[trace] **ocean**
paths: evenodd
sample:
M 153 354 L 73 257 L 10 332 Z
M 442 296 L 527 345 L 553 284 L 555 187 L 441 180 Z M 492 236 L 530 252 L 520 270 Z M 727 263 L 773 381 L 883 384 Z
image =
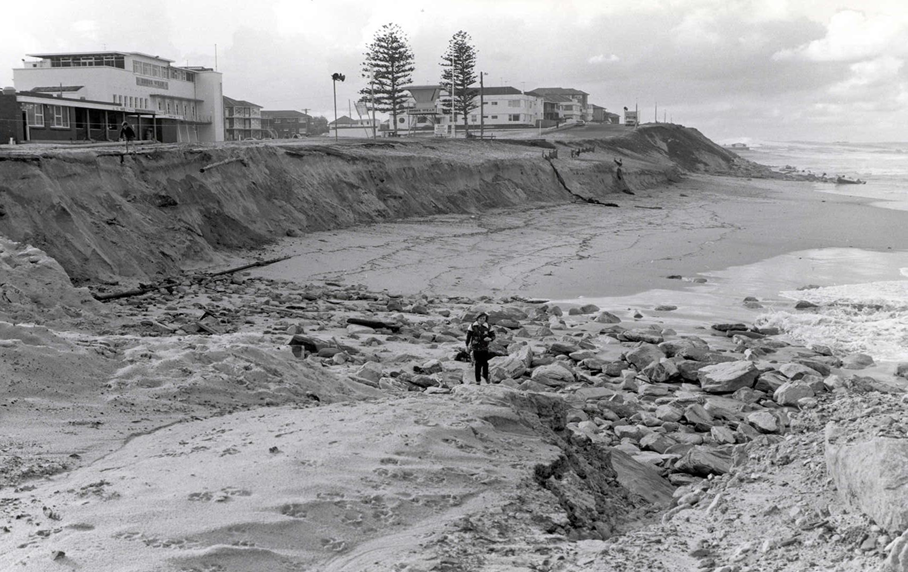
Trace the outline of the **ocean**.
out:
M 670 319 L 674 323 L 690 324 L 692 334 L 705 322 L 736 320 L 760 325 L 781 327 L 792 342 L 809 346 L 820 345 L 829 347 L 841 355 L 857 352 L 870 354 L 880 366 L 879 371 L 892 371 L 896 362 L 908 361 L 908 250 L 880 252 L 849 248 L 827 248 L 794 252 L 752 264 L 701 274 L 708 282 L 699 284 L 693 282 L 681 291 L 655 290 L 618 298 L 586 298 L 583 302 L 592 302 L 604 308 L 639 309 L 644 315 L 668 318 L 668 314 L 651 311 L 658 304 L 678 305 Z M 783 143 L 748 141 L 749 149 L 738 153 L 743 157 L 762 164 L 780 168 L 790 166 L 817 174 L 839 175 L 866 180 L 866 185 L 837 185 L 830 183 L 804 183 L 820 193 L 841 193 L 869 198 L 875 207 L 908 211 L 908 143 L 876 144 L 788 142 Z M 816 304 L 817 308 L 805 311 L 793 309 L 800 299 Z M 757 298 L 758 307 L 746 307 L 744 297 Z

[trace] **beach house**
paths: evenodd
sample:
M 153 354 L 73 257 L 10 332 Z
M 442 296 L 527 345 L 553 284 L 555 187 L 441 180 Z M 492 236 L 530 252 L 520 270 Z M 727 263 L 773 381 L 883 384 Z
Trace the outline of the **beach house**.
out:
M 251 139 L 262 139 L 263 135 L 261 121 L 261 114 L 262 106 L 243 100 L 238 100 L 225 96 L 223 98 L 225 134 L 225 140 L 232 141 Z

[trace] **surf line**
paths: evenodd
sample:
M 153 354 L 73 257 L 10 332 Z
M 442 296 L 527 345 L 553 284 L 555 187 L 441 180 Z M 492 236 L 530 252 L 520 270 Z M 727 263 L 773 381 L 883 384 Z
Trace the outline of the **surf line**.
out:
M 564 189 L 575 198 L 591 204 L 595 204 L 608 207 L 619 207 L 619 204 L 608 202 L 603 202 L 593 198 L 585 197 L 576 193 L 569 188 L 560 173 L 557 169 L 553 161 L 553 159 L 546 157 L 546 159 L 551 166 L 555 174 L 557 179 Z

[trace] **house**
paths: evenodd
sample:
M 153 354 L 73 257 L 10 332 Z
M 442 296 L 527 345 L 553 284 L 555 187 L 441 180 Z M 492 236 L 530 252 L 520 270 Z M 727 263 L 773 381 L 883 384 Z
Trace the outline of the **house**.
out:
M 261 113 L 262 107 L 256 104 L 243 100 L 237 100 L 224 96 L 224 112 L 225 140 L 234 141 L 253 139 L 262 139 Z
M 285 139 L 309 135 L 311 130 L 314 126 L 312 117 L 302 112 L 294 110 L 261 110 L 262 131 L 264 137 Z
M 620 121 L 620 115 L 608 112 L 606 108 L 593 104 L 590 105 L 592 112 L 592 121 L 598 123 L 618 124 Z
M 469 88 L 476 97 L 473 102 L 477 107 L 468 114 L 467 124 L 471 130 L 478 130 L 481 126 L 492 129 L 536 127 L 543 118 L 544 111 L 543 98 L 527 94 L 511 86 L 499 86 L 501 87 Z M 450 111 L 450 98 L 441 85 L 407 86 L 412 98 L 408 105 L 406 118 L 399 117 L 398 129 L 417 130 L 425 130 L 434 129 L 440 132 L 448 132 L 453 121 L 457 129 L 463 129 L 464 117 L 459 113 L 452 118 Z
M 567 122 L 592 121 L 592 109 L 588 102 L 588 98 L 589 94 L 580 90 L 569 88 L 553 87 L 555 88 L 538 88 L 526 93 L 542 97 L 546 100 L 556 104 L 559 115 L 559 120 Z
M 372 120 L 369 116 L 362 119 L 353 119 L 345 115 L 328 124 L 329 134 L 332 137 L 336 136 L 343 137 L 372 138 L 374 134 L 378 129 L 378 125 L 381 121 L 377 121 L 376 130 L 373 130 L 372 124 Z M 388 130 L 382 126 L 384 130 Z
M 138 139 L 171 142 L 221 141 L 224 137 L 223 120 L 222 75 L 208 68 L 174 66 L 172 60 L 137 52 L 101 51 L 34 54 L 27 55 L 35 60 L 23 61 L 23 67 L 13 69 L 16 96 L 24 114 L 23 140 L 60 141 L 117 140 L 120 125 L 124 120 L 133 127 Z

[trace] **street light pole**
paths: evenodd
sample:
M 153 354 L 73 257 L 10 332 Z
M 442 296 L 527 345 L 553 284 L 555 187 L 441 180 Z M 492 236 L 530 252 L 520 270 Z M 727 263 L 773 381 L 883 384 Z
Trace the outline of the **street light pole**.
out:
M 484 83 L 483 78 L 484 72 L 480 72 L 480 139 L 482 140 L 484 137 Z
M 335 132 L 335 140 L 338 141 L 338 130 L 337 115 L 336 92 L 336 82 L 339 81 L 343 82 L 345 79 L 345 75 L 338 73 L 333 73 L 332 75 L 334 98 Z

